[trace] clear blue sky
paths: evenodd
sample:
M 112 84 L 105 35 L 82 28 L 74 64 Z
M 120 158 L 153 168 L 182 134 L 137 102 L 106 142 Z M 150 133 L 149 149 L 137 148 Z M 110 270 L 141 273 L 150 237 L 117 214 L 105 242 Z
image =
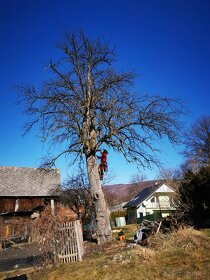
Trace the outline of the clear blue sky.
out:
M 47 147 L 42 144 L 37 136 L 36 130 L 23 138 L 21 127 L 26 119 L 22 113 L 21 108 L 15 105 L 16 95 L 13 85 L 25 83 L 37 85 L 48 76 L 45 68 L 50 58 L 58 56 L 54 45 L 61 38 L 62 30 L 74 30 L 81 27 L 92 37 L 100 36 L 106 40 L 110 40 L 112 45 L 116 46 L 118 57 L 117 68 L 124 70 L 132 70 L 139 74 L 136 84 L 136 90 L 141 93 L 158 94 L 174 97 L 180 96 L 185 99 L 187 108 L 191 111 L 190 117 L 185 120 L 188 125 L 203 115 L 209 115 L 210 101 L 210 0 L 105 0 L 58 0 L 0 0 L 0 7 L 0 98 L 0 129 L 1 133 L 0 144 L 0 166 L 15 166 L 38 167 L 41 157 L 45 154 Z M 110 169 L 113 169 L 116 176 L 113 183 L 128 183 L 132 175 L 138 172 L 134 165 L 127 165 L 121 157 L 114 155 L 109 160 Z M 178 148 L 174 149 L 169 144 L 163 143 L 163 152 L 160 157 L 165 167 L 177 167 L 182 159 L 178 152 Z M 72 172 L 73 168 L 65 167 L 65 160 L 58 162 L 58 166 L 61 170 L 62 178 L 66 178 L 66 171 Z M 157 169 L 141 171 L 151 180 L 156 175 Z

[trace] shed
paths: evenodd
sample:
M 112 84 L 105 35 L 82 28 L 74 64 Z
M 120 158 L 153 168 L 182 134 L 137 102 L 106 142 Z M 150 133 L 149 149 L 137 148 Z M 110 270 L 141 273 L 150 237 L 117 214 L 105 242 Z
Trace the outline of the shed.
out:
M 25 167 L 10 167 L 0 166 L 0 216 L 11 215 L 25 215 L 30 214 L 35 211 L 46 206 L 50 202 L 52 215 L 54 213 L 55 205 L 55 199 L 59 196 L 60 180 L 60 173 L 58 169 L 29 168 Z

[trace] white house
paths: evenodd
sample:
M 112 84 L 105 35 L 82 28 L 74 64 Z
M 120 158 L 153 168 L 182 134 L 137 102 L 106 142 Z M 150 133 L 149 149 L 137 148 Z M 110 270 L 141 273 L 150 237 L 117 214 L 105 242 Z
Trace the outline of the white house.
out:
M 170 215 L 173 211 L 174 213 L 175 209 L 172 202 L 173 202 L 173 197 L 174 191 L 167 185 L 162 183 L 160 184 L 156 184 L 152 186 L 145 188 L 141 191 L 132 199 L 122 207 L 127 209 L 128 217 L 128 223 L 135 223 L 139 220 L 140 222 L 145 216 L 145 218 L 150 215 L 155 214 L 159 214 L 163 217 Z

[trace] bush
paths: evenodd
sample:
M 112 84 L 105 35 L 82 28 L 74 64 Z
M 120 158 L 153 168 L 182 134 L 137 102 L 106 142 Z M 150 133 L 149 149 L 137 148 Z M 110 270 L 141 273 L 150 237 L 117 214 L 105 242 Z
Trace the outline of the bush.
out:
M 185 175 L 184 179 L 183 179 L 179 188 L 179 194 L 178 209 L 177 209 L 179 213 L 182 217 L 184 221 L 196 227 L 196 228 L 200 228 L 206 226 L 206 222 L 210 219 L 210 166 L 201 168 L 200 172 L 195 173 L 188 171 Z

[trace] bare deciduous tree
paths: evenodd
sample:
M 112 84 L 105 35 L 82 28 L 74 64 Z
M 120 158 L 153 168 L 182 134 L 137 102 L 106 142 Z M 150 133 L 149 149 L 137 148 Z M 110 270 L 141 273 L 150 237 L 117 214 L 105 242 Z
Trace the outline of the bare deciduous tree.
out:
M 199 170 L 200 167 L 206 165 L 210 164 L 210 116 L 203 116 L 197 120 L 192 126 L 189 131 L 186 131 L 184 138 L 185 149 L 183 153 L 185 155 L 186 159 L 186 163 L 190 168 L 189 169 L 193 171 L 195 170 Z
M 67 179 L 65 183 L 63 185 L 62 191 L 60 196 L 62 204 L 63 204 L 68 207 L 76 213 L 78 218 L 84 221 L 85 219 L 90 220 L 93 215 L 94 217 L 94 212 L 92 200 L 90 190 L 89 183 L 85 174 L 81 169 L 78 173 L 78 174 L 74 175 Z
M 105 146 L 108 150 L 112 149 L 122 154 L 128 162 L 135 162 L 143 166 L 149 166 L 154 163 L 158 165 L 157 148 L 153 142 L 166 137 L 174 144 L 179 140 L 180 125 L 177 118 L 182 112 L 182 105 L 179 99 L 156 96 L 143 96 L 132 93 L 132 87 L 135 75 L 131 72 L 119 73 L 112 68 L 115 55 L 111 49 L 99 39 L 91 40 L 82 31 L 78 33 L 66 33 L 63 41 L 57 45 L 62 52 L 63 56 L 57 63 L 50 62 L 49 67 L 52 73 L 52 78 L 44 82 L 39 89 L 32 86 L 23 86 L 19 87 L 21 99 L 26 106 L 25 113 L 30 117 L 24 131 L 28 132 L 34 125 L 38 124 L 44 141 L 49 141 L 53 144 L 59 144 L 64 150 L 47 161 L 52 165 L 60 156 L 71 154 L 75 160 L 80 157 L 85 158 L 92 198 L 95 206 L 98 244 L 111 239 L 111 232 L 109 218 L 109 213 L 99 179 L 98 168 L 96 157 L 97 151 Z
M 176 190 L 179 184 L 180 176 L 181 176 L 180 173 L 179 169 L 170 168 L 166 168 L 162 167 L 159 170 L 159 174 L 157 175 L 157 179 L 163 181 L 175 190 Z
M 131 182 L 131 184 L 135 183 L 139 183 L 144 182 L 147 178 L 148 177 L 144 174 L 138 173 L 136 174 L 131 176 L 130 184 Z
M 173 180 L 176 172 L 176 170 L 172 168 L 165 168 L 163 167 L 159 169 L 159 174 L 157 176 L 158 179 L 160 179 L 164 180 L 169 181 Z

